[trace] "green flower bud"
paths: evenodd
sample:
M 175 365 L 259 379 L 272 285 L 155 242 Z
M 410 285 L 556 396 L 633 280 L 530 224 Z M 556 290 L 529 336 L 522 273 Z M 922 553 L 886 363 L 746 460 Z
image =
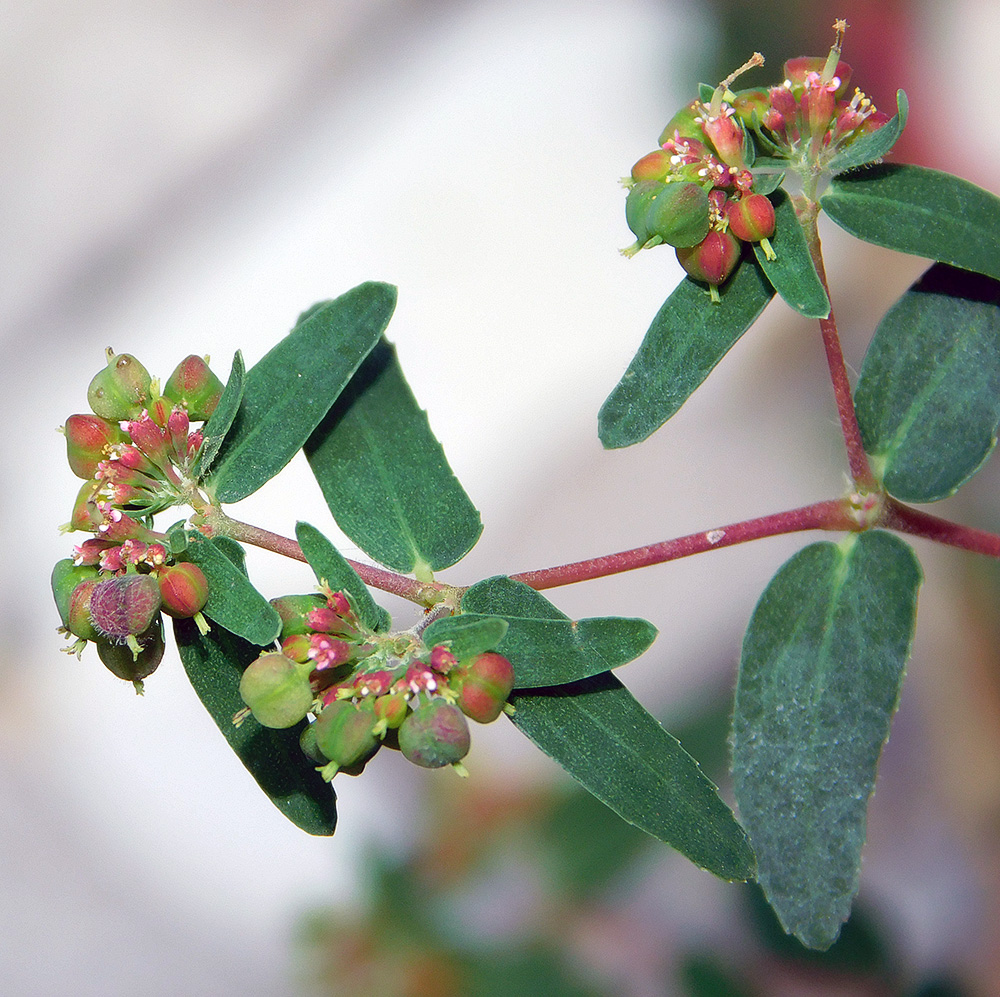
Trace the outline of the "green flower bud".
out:
M 224 385 L 208 366 L 206 360 L 195 355 L 191 355 L 181 362 L 170 376 L 163 390 L 163 396 L 175 403 L 183 405 L 192 421 L 206 420 L 213 413 L 224 390 Z
M 128 436 L 115 423 L 89 413 L 72 415 L 67 419 L 64 429 L 67 445 L 67 456 L 70 467 L 74 474 L 83 479 L 92 479 L 97 469 L 97 464 L 108 457 L 108 449 L 112 444 L 128 442 Z
M 379 747 L 380 742 L 374 731 L 376 720 L 374 708 L 371 700 L 364 700 L 357 705 L 348 700 L 336 700 L 324 708 L 315 722 L 316 746 L 330 760 L 331 766 L 326 774 L 331 777 L 339 769 L 356 765 L 369 759 Z
M 90 599 L 90 614 L 92 623 L 104 637 L 123 638 L 144 632 L 158 615 L 161 605 L 160 589 L 155 578 L 149 575 L 127 574 L 110 578 L 96 585 Z
M 496 652 L 486 652 L 475 657 L 469 665 L 463 667 L 458 683 L 458 695 L 457 704 L 465 715 L 480 723 L 489 723 L 497 719 L 514 686 L 514 670 L 509 660 Z
M 399 728 L 398 735 L 399 747 L 404 756 L 413 763 L 426 768 L 437 768 L 458 762 L 468 753 L 470 746 L 470 734 L 467 722 L 461 710 L 441 697 L 427 701 L 408 716 Z
M 114 355 L 110 349 L 107 351 L 108 365 L 93 378 L 88 389 L 88 402 L 96 415 L 113 422 L 138 418 L 149 395 L 151 377 L 141 363 L 129 354 Z
M 180 562 L 159 572 L 157 578 L 164 613 L 176 618 L 189 618 L 194 616 L 204 608 L 208 597 L 208 584 L 204 574 L 198 566 L 189 562 Z
M 142 680 L 154 672 L 162 659 L 165 647 L 163 636 L 162 618 L 158 614 L 153 623 L 143 632 L 131 638 L 129 643 L 117 643 L 101 638 L 96 641 L 99 657 L 108 669 L 119 678 L 133 682 L 137 693 L 141 694 L 143 690 Z
M 240 696 L 256 718 L 263 726 L 279 729 L 292 727 L 304 718 L 312 706 L 313 696 L 308 677 L 308 670 L 280 653 L 270 652 L 262 655 L 250 664 L 242 675 L 239 687 Z

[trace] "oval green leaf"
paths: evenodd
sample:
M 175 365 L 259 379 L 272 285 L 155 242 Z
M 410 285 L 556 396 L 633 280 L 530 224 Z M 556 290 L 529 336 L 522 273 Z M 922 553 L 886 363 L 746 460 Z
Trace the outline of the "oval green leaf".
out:
M 858 238 L 876 245 L 950 264 L 1000 279 L 1000 198 L 973 184 L 947 173 L 916 166 L 883 164 L 835 177 L 828 191 L 821 199 L 821 206 L 836 224 Z
M 438 619 L 423 631 L 423 640 L 428 647 L 446 643 L 455 657 L 461 661 L 481 653 L 496 650 L 508 630 L 508 621 L 498 617 L 460 615 Z
M 220 502 L 235 502 L 251 494 L 281 470 L 308 439 L 375 344 L 388 323 L 396 303 L 396 289 L 387 283 L 367 282 L 336 298 L 304 313 L 306 317 L 246 374 L 243 398 L 231 428 L 224 441 L 205 487 Z
M 236 416 L 243 398 L 245 370 L 242 353 L 238 350 L 234 356 L 229 379 L 214 411 L 203 427 L 203 442 L 195 467 L 195 473 L 199 475 L 206 474 L 216 458 Z
M 767 278 L 784 301 L 801 314 L 810 318 L 824 318 L 829 315 L 830 302 L 814 266 L 802 227 L 799 223 L 791 199 L 784 190 L 778 190 L 771 197 L 775 210 L 775 230 L 769 241 L 775 253 L 775 259 L 768 259 L 760 243 L 753 243 L 754 253 Z
M 330 541 L 314 527 L 300 521 L 296 526 L 296 536 L 306 560 L 312 568 L 319 583 L 325 583 L 334 591 L 342 591 L 346 593 L 361 623 L 377 632 L 388 630 L 391 622 L 388 612 L 376 603 L 367 587 L 351 566 Z
M 336 798 L 331 786 L 322 779 L 299 746 L 299 737 L 305 723 L 283 730 L 264 728 L 251 715 L 238 727 L 232 723 L 234 715 L 244 707 L 239 694 L 239 682 L 245 668 L 260 655 L 260 648 L 217 626 L 203 637 L 192 620 L 174 620 L 174 633 L 182 663 L 195 691 L 231 747 L 263 790 L 282 813 L 300 828 L 312 835 L 333 835 L 337 821 Z
M 271 644 L 280 633 L 281 621 L 277 613 L 265 598 L 252 585 L 243 571 L 235 565 L 226 551 L 219 548 L 216 542 L 196 532 L 187 533 L 187 546 L 182 557 L 201 568 L 208 583 L 208 600 L 202 611 L 207 618 L 226 630 L 259 647 Z
M 835 940 L 857 891 L 868 801 L 874 789 L 878 761 L 897 704 L 913 633 L 921 571 L 912 549 L 890 533 L 873 531 L 851 535 L 839 544 L 815 543 L 792 557 L 772 579 L 754 611 L 744 639 L 733 720 L 733 774 L 738 808 L 757 856 L 759 882 L 786 930 L 811 948 L 825 949 Z
M 604 673 L 576 684 L 513 694 L 513 723 L 543 751 L 557 761 L 592 794 L 626 820 L 681 852 L 698 866 L 726 880 L 745 880 L 754 876 L 754 857 L 744 832 L 714 786 L 687 752 L 631 695 L 612 674 Z
M 755 321 L 774 294 L 774 289 L 754 259 L 742 261 L 728 281 L 720 287 L 721 302 L 713 303 L 701 284 L 685 277 L 659 310 L 626 372 L 604 403 L 599 414 L 599 436 L 604 448 L 620 448 L 643 441 L 673 416 L 735 343 Z
M 560 685 L 598 674 L 633 660 L 646 651 L 657 635 L 656 627 L 643 619 L 608 617 L 571 620 L 543 596 L 527 585 L 503 576 L 496 576 L 473 585 L 462 597 L 462 615 L 472 614 L 472 618 L 500 617 L 507 621 L 508 629 L 496 649 L 508 658 L 514 666 L 516 690 Z
M 890 493 L 907 502 L 932 502 L 949 496 L 980 468 L 995 446 L 1000 422 L 1000 283 L 981 275 L 936 263 L 897 302 L 883 318 L 867 351 L 855 393 L 855 405 L 864 444 Z
M 828 168 L 834 175 L 875 162 L 888 153 L 898 140 L 905 126 L 908 115 L 908 100 L 904 91 L 900 89 L 897 93 L 897 113 L 880 128 L 858 138 L 830 161 Z
M 474 546 L 482 530 L 479 514 L 449 467 L 442 448 L 406 382 L 393 347 L 383 340 L 373 349 L 335 405 L 306 443 L 304 451 L 329 507 L 341 530 L 374 560 L 398 572 L 437 570 L 456 563 Z

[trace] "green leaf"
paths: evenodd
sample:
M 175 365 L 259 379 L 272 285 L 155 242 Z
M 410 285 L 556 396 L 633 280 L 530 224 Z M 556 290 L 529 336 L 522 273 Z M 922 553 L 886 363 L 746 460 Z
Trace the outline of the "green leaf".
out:
M 754 875 L 754 858 L 745 833 L 698 765 L 610 672 L 576 684 L 513 694 L 513 723 L 543 751 L 557 761 L 590 792 L 626 820 L 678 850 L 697 865 L 727 880 L 744 880 Z
M 754 178 L 752 188 L 753 192 L 765 195 L 769 195 L 780 187 L 784 179 L 785 175 L 785 171 L 774 172 L 770 169 L 765 171 L 754 173 Z
M 500 617 L 458 615 L 440 619 L 428 626 L 423 633 L 424 643 L 429 647 L 441 644 L 448 644 L 452 653 L 459 661 L 463 661 L 481 653 L 495 650 L 503 639 L 508 629 L 508 622 Z
M 828 168 L 835 175 L 851 169 L 875 162 L 888 153 L 898 140 L 906 124 L 908 113 L 908 100 L 904 91 L 900 89 L 897 93 L 897 114 L 881 127 L 858 138 L 830 161 Z
M 245 574 L 233 561 L 226 550 L 220 549 L 215 541 L 196 532 L 188 533 L 184 558 L 200 567 L 208 583 L 208 600 L 202 611 L 205 616 L 219 626 L 260 647 L 271 644 L 280 632 L 282 624 L 277 613 L 269 603 L 252 585 Z
M 219 502 L 235 502 L 251 494 L 282 469 L 307 440 L 380 337 L 395 308 L 396 290 L 391 285 L 369 281 L 312 311 L 247 373 L 243 400 L 206 484 L 209 491 Z
M 511 661 L 515 673 L 515 689 L 555 686 L 596 675 L 635 659 L 646 651 L 658 634 L 656 628 L 644 619 L 605 617 L 572 621 L 532 587 L 498 575 L 471 586 L 461 600 L 463 618 L 503 617 L 510 624 L 497 650 Z
M 700 283 L 685 277 L 657 313 L 638 351 L 618 384 L 604 403 L 599 414 L 599 436 L 605 448 L 625 447 L 645 440 L 679 410 L 682 405 L 735 343 L 754 322 L 772 297 L 774 291 L 756 261 L 743 261 L 728 281 L 720 287 L 721 302 L 713 304 Z
M 331 542 L 314 527 L 299 521 L 296 525 L 296 536 L 305 557 L 315 573 L 318 582 L 328 584 L 331 590 L 345 592 L 351 601 L 360 621 L 370 629 L 378 632 L 390 629 L 391 621 L 388 612 L 376 603 L 367 587 L 351 566 Z
M 984 276 L 936 263 L 900 298 L 883 318 L 867 351 L 855 393 L 855 405 L 864 444 L 890 493 L 905 501 L 928 502 L 945 498 L 976 473 L 995 446 L 1000 419 L 1000 283 Z
M 234 357 L 229 378 L 225 388 L 214 411 L 203 427 L 203 443 L 195 465 L 195 473 L 201 476 L 207 473 L 218 454 L 224 440 L 230 429 L 243 399 L 245 370 L 241 352 L 237 351 Z
M 885 164 L 834 177 L 828 191 L 821 199 L 821 205 L 834 222 L 851 234 L 867 242 L 1000 278 L 1000 198 L 964 180 L 949 174 L 917 166 Z
M 335 796 L 331 786 L 324 782 L 299 746 L 299 736 L 305 723 L 283 730 L 264 728 L 251 715 L 238 727 L 233 724 L 233 716 L 244 707 L 239 694 L 239 682 L 245 667 L 259 656 L 260 649 L 218 626 L 202 637 L 192 620 L 174 620 L 175 638 L 184 668 L 197 694 L 230 745 L 267 795 L 283 814 L 306 832 L 315 835 L 333 835 L 337 819 Z
M 759 881 L 785 929 L 811 948 L 825 949 L 835 940 L 857 890 L 868 800 L 874 789 L 877 764 L 897 704 L 914 628 L 920 568 L 912 549 L 890 533 L 872 531 L 851 535 L 839 544 L 817 542 L 794 555 L 774 576 L 755 609 L 744 640 L 733 722 L 733 764 L 736 799 L 757 856 Z
M 479 514 L 449 467 L 443 451 L 406 382 L 392 346 L 383 340 L 374 348 L 340 398 L 305 445 L 305 453 L 331 511 L 342 531 L 375 560 L 399 572 L 438 570 L 459 561 L 477 541 L 482 529 Z
M 830 302 L 817 274 L 802 227 L 799 223 L 790 197 L 781 189 L 771 196 L 775 209 L 775 230 L 769 241 L 776 255 L 775 259 L 769 261 L 759 242 L 753 244 L 754 253 L 767 278 L 784 301 L 801 314 L 810 318 L 825 318 L 830 312 Z

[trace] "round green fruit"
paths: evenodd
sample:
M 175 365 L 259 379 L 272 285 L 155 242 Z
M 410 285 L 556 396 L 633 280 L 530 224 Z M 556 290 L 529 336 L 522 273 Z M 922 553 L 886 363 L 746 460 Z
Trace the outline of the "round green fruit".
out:
M 399 748 L 407 759 L 417 765 L 428 768 L 437 768 L 459 762 L 468 753 L 470 746 L 470 732 L 465 716 L 458 707 L 441 698 L 436 698 L 424 703 L 404 720 L 398 731 Z
M 257 720 L 264 726 L 277 729 L 289 728 L 301 721 L 309 711 L 314 701 L 307 670 L 281 653 L 271 652 L 262 655 L 250 664 L 242 675 L 239 687 L 240 696 Z

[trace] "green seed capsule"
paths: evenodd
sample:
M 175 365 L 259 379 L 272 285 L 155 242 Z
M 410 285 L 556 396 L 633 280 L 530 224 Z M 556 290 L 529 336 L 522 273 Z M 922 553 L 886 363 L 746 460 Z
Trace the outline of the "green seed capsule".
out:
M 143 690 L 142 680 L 154 672 L 162 659 L 165 647 L 163 636 L 162 618 L 158 614 L 153 623 L 147 630 L 133 638 L 138 648 L 138 653 L 129 644 L 112 642 L 100 637 L 96 642 L 100 659 L 111 672 L 121 679 L 133 682 L 137 692 L 141 694 Z
M 417 765 L 428 768 L 437 768 L 458 762 L 468 753 L 471 743 L 469 728 L 465 717 L 459 708 L 440 698 L 430 700 L 422 705 L 405 719 L 398 731 L 399 748 L 407 759 Z
M 88 389 L 88 402 L 96 415 L 112 422 L 138 418 L 149 395 L 151 379 L 149 374 L 141 363 L 129 354 L 114 355 L 108 350 L 108 365 L 93 378 Z
M 258 721 L 264 726 L 277 729 L 292 727 L 305 717 L 313 704 L 313 695 L 308 678 L 308 669 L 281 654 L 272 652 L 264 654 L 249 665 L 242 675 L 239 688 L 240 696 Z

